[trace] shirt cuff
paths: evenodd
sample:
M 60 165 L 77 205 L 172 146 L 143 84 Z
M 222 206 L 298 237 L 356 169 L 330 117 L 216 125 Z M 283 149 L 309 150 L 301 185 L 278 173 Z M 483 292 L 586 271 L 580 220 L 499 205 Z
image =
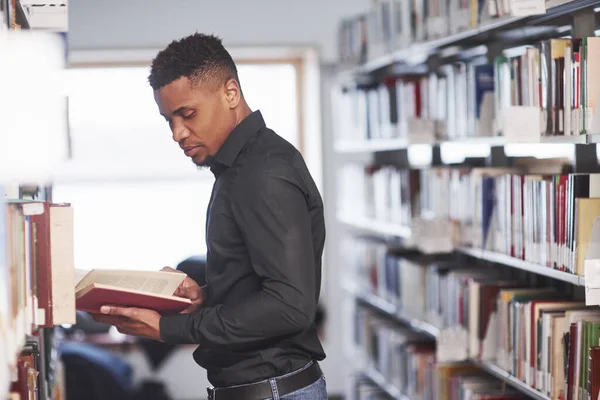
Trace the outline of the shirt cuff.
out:
M 159 323 L 160 335 L 163 342 L 167 344 L 193 344 L 191 338 L 191 334 L 188 322 L 190 319 L 191 314 L 178 314 L 180 315 L 166 316 L 161 316 Z

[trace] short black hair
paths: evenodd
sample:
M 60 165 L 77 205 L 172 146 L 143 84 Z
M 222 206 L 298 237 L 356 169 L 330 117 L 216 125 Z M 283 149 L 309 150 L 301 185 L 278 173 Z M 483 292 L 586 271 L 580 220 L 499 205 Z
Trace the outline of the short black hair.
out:
M 182 77 L 186 77 L 191 80 L 193 84 L 200 82 L 224 83 L 230 79 L 235 79 L 239 83 L 237 68 L 231 56 L 222 44 L 222 40 L 214 35 L 196 33 L 178 40 L 173 41 L 163 50 L 159 52 L 152 62 L 150 74 L 148 80 L 153 89 L 157 90 Z

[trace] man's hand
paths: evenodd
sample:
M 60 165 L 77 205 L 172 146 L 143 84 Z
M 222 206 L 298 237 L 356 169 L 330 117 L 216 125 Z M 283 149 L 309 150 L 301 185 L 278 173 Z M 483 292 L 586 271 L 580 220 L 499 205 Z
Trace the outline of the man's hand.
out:
M 192 279 L 188 275 L 175 291 L 173 295 L 191 300 L 192 304 L 187 308 L 180 313 L 185 314 L 194 312 L 199 309 L 204 302 L 204 293 L 201 287 Z M 182 273 L 182 271 L 176 270 L 169 267 L 164 267 L 161 271 L 167 272 Z
M 162 341 L 160 334 L 160 314 L 152 310 L 125 307 L 109 306 L 103 306 L 101 309 L 101 314 L 92 314 L 95 321 L 116 326 L 120 333 L 148 338 L 153 339 L 158 341 Z

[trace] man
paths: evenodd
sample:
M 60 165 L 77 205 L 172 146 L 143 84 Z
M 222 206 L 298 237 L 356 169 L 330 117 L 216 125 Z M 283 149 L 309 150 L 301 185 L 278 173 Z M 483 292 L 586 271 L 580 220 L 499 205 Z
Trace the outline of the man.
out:
M 207 370 L 209 380 L 214 387 L 209 389 L 209 398 L 217 400 L 301 399 L 326 400 L 325 382 L 317 362 L 326 357 L 317 336 L 315 320 L 321 280 L 321 260 L 325 237 L 325 231 L 322 200 L 300 153 L 291 145 L 266 127 L 260 112 L 251 110 L 244 98 L 238 77 L 236 65 L 217 37 L 195 33 L 172 43 L 158 54 L 153 61 L 149 78 L 159 110 L 169 124 L 173 139 L 197 166 L 210 168 L 216 178 L 208 208 L 206 226 L 207 248 L 206 286 L 202 287 L 188 277 L 175 294 L 192 300 L 193 305 L 180 315 L 162 317 L 150 310 L 113 307 L 103 307 L 100 319 L 114 323 L 122 332 L 152 338 L 173 344 L 193 343 L 200 345 L 194 354 L 195 361 Z

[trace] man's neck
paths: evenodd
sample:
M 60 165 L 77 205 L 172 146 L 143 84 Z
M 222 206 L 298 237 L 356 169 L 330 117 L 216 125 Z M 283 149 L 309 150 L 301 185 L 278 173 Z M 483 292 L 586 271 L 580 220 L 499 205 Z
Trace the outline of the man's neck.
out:
M 253 112 L 252 111 L 251 109 L 245 101 L 244 100 L 242 104 L 240 104 L 240 105 L 236 120 L 236 126 L 238 125 Z

